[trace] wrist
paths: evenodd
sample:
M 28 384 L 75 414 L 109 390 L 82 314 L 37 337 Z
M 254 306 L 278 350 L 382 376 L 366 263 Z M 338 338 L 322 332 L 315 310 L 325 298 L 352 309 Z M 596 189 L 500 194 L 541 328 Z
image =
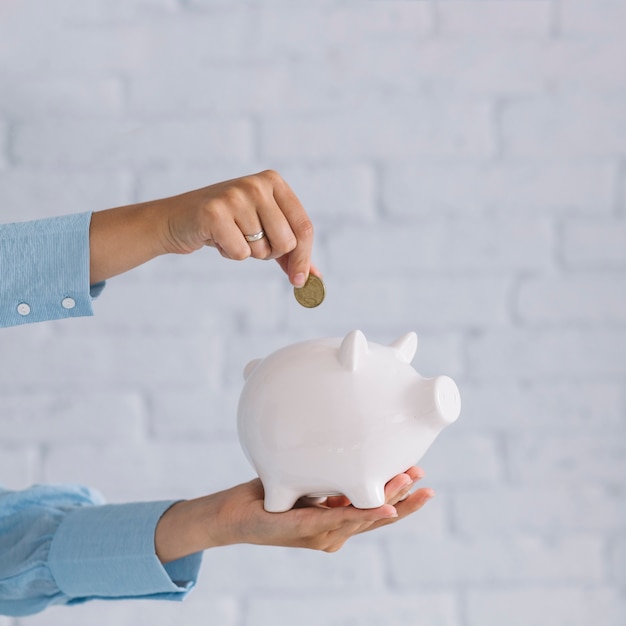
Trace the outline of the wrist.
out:
M 92 213 L 89 236 L 90 252 L 90 283 L 94 284 L 130 270 L 166 252 L 160 235 L 162 228 L 160 224 L 165 218 L 164 211 L 158 202 L 148 202 L 143 204 L 124 206 Z
M 220 540 L 216 531 L 219 527 L 219 508 L 216 503 L 215 494 L 187 501 L 182 501 L 173 505 L 163 514 L 158 523 L 155 532 L 155 549 L 157 556 L 164 564 L 207 549 L 225 544 Z

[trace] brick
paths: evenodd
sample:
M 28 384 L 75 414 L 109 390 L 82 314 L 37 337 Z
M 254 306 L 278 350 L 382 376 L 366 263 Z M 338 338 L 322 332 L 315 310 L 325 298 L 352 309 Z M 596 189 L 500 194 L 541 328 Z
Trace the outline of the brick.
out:
M 318 59 L 332 51 L 354 46 L 366 41 L 376 41 L 378 45 L 390 39 L 401 37 L 420 37 L 431 33 L 433 29 L 433 16 L 431 7 L 424 3 L 391 2 L 362 4 L 353 2 L 347 5 L 325 2 L 321 10 L 313 5 L 283 1 L 259 6 L 255 15 L 255 27 L 250 41 L 256 56 L 262 59 L 284 59 L 295 60 Z
M 535 269 L 549 267 L 552 263 L 552 236 L 550 223 L 542 219 L 502 219 L 461 219 L 418 221 L 401 225 L 388 225 L 383 229 L 376 226 L 366 226 L 337 230 L 328 240 L 329 260 L 335 272 L 350 275 L 357 273 L 382 276 L 397 275 L 402 272 L 431 271 L 439 272 L 452 270 L 464 272 L 486 270 L 497 273 L 513 270 Z
M 559 5 L 558 15 L 560 31 L 565 35 L 585 36 L 590 35 L 621 36 L 626 22 L 626 9 L 623 2 L 619 0 L 564 0 Z
M 626 108 L 623 96 L 575 95 L 565 94 L 552 96 L 544 95 L 508 103 L 501 113 L 501 134 L 506 155 L 512 157 L 559 157 L 563 158 L 582 157 L 619 157 L 626 148 Z
M 0 448 L 0 468 L 1 484 L 3 488 L 10 489 L 24 489 L 36 482 L 40 481 L 39 471 L 40 463 L 39 452 L 35 446 L 31 444 L 19 445 L 13 445 L 8 442 L 4 444 L 4 435 L 3 442 Z
M 59 0 L 54 10 L 45 0 L 28 0 L 21 3 L 20 11 L 7 12 L 7 17 L 14 21 L 12 25 L 22 27 L 28 24 L 30 20 L 38 16 L 45 20 L 45 25 L 57 23 L 78 26 L 83 26 L 91 24 L 109 25 L 125 19 L 159 15 L 169 13 L 179 5 L 175 0 L 130 0 L 119 6 L 112 6 L 105 0 L 84 0 L 77 4 L 74 0 Z
M 622 37 L 602 37 L 582 38 L 566 37 L 554 39 L 547 49 L 546 65 L 542 68 L 542 74 L 546 76 L 545 91 L 555 87 L 565 93 L 591 93 L 603 98 L 615 96 L 620 97 L 626 84 L 626 71 L 618 59 L 623 57 L 626 52 L 626 44 Z
M 171 389 L 156 391 L 150 396 L 151 414 L 150 424 L 152 434 L 156 440 L 173 441 L 210 440 L 215 437 L 236 437 L 237 421 L 237 408 L 239 396 L 243 382 L 242 376 L 240 384 L 218 389 L 200 388 L 196 387 Z
M 578 533 L 606 534 L 624 530 L 626 526 L 626 505 L 621 497 L 610 489 L 597 484 L 576 484 L 570 488 L 560 485 L 556 488 L 543 485 L 544 480 L 540 478 L 540 483 L 520 487 L 516 486 L 494 487 L 488 490 L 476 490 L 459 492 L 454 495 L 454 528 L 463 535 L 468 537 L 491 536 L 508 537 L 513 530 L 519 533 L 540 533 L 545 536 L 566 536 Z
M 57 626 L 60 622 L 67 626 L 80 626 L 88 622 L 91 626 L 106 626 L 112 624 L 119 626 L 168 626 L 181 620 L 185 623 L 200 623 L 206 621 L 224 626 L 240 626 L 241 610 L 235 597 L 223 595 L 215 595 L 208 589 L 196 589 L 182 602 L 141 601 L 133 600 L 118 600 L 110 602 L 96 601 L 73 605 L 69 608 L 63 606 L 57 607 L 53 606 L 41 613 L 18 620 L 17 626 L 29 624 L 36 626 Z
M 245 626 L 274 623 L 278 614 L 285 624 L 296 622 L 302 626 L 313 626 L 319 624 L 320 614 L 324 615 L 324 623 L 331 626 L 376 626 L 383 623 L 390 626 L 459 626 L 456 601 L 452 593 L 413 591 L 409 593 L 352 594 L 300 594 L 296 597 L 274 596 L 254 596 L 249 602 L 248 614 Z M 316 607 L 316 611 L 302 611 L 303 601 Z
M 118 23 L 125 20 L 150 19 L 163 16 L 170 17 L 180 9 L 180 3 L 176 0 L 158 0 L 154 2 L 150 0 L 131 0 L 119 6 L 110 5 L 106 0 L 89 0 L 85 2 L 81 2 L 78 8 L 72 0 L 67 0 L 68 8 L 64 9 L 62 13 L 68 15 L 67 19 L 68 23 L 84 25 L 92 23 L 106 25 L 113 23 Z
M 420 41 L 396 41 L 381 48 L 372 46 L 356 47 L 341 52 L 333 66 L 326 67 L 325 80 L 316 73 L 325 67 L 322 63 L 307 69 L 315 78 L 314 85 L 326 92 L 341 77 L 341 91 L 335 88 L 347 105 L 351 95 L 353 105 L 357 104 L 357 94 L 364 102 L 381 101 L 399 96 L 419 101 L 428 96 L 463 98 L 540 96 L 555 89 L 566 94 L 592 93 L 621 96 L 626 79 L 626 72 L 618 61 L 626 51 L 626 45 L 621 39 L 605 40 L 536 39 L 511 36 L 497 37 L 477 35 L 472 37 L 431 38 Z M 525 6 L 540 5 L 535 1 Z
M 382 200 L 387 214 L 393 217 L 408 218 L 441 215 L 466 216 L 495 215 L 510 216 L 518 212 L 528 215 L 608 214 L 614 207 L 614 188 L 617 169 L 616 164 L 550 160 L 528 161 L 521 159 L 494 163 L 435 163 L 426 161 L 388 165 L 384 168 L 382 179 Z
M 514 382 L 495 385 L 490 383 L 477 385 L 465 382 L 462 387 L 463 418 L 477 429 L 516 434 L 527 431 L 555 434 L 563 433 L 580 434 L 600 429 L 604 432 L 619 432 L 626 424 L 626 416 L 624 412 L 624 393 L 620 382 L 579 382 L 573 381 L 545 383 L 540 380 L 521 385 Z
M 480 36 L 478 41 L 474 38 L 469 40 L 441 38 L 420 42 L 412 60 L 413 71 L 410 82 L 420 87 L 422 92 L 453 95 L 457 97 L 499 95 L 517 96 L 532 93 L 541 93 L 549 78 L 551 51 L 550 45 L 526 40 L 509 40 L 505 46 L 500 40 Z
M 244 545 L 211 552 L 213 567 L 205 573 L 207 585 L 213 590 L 230 591 L 233 587 L 243 589 L 249 594 L 271 593 L 279 590 L 283 594 L 289 594 L 305 589 L 311 594 L 340 592 L 344 594 L 357 593 L 370 593 L 382 590 L 384 586 L 384 565 L 381 551 L 377 546 L 358 537 L 347 542 L 341 550 L 331 555 L 318 551 L 273 547 Z
M 349 112 L 342 111 L 305 115 L 285 115 L 278 117 L 265 117 L 260 124 L 260 147 L 262 157 L 266 159 L 332 160 L 357 159 L 404 159 L 424 156 L 437 157 L 452 156 L 483 157 L 493 154 L 494 140 L 491 124 L 491 104 L 487 101 L 467 99 L 462 103 L 446 100 L 428 100 L 424 98 L 408 107 L 402 103 L 396 106 L 393 102 L 374 108 L 362 108 Z
M 626 445 L 623 440 L 607 434 L 595 433 L 589 433 L 582 435 L 560 436 L 519 436 L 510 445 L 508 459 L 511 475 L 517 483 L 543 484 L 557 487 L 561 486 L 599 483 L 603 485 L 623 486 L 626 473 Z
M 18 444 L 39 443 L 53 443 L 87 441 L 104 443 L 122 439 L 137 440 L 141 438 L 145 428 L 145 408 L 139 395 L 107 392 L 75 392 L 71 393 L 17 394 L 3 394 L 3 402 L 0 408 L 0 424 L 4 441 Z
M 110 30 L 101 28 L 86 28 L 73 27 L 60 17 L 61 13 L 53 12 L 47 3 L 31 1 L 20 7 L 20 11 L 12 11 L 9 19 L 3 19 L 0 35 L 7 58 L 20 58 L 19 69 L 12 66 L 10 74 L 37 75 L 83 72 L 93 73 L 126 70 L 132 67 L 140 67 L 145 56 L 148 40 L 147 33 L 136 27 L 124 26 L 117 29 L 113 36 Z M 47 25 L 36 33 L 30 28 L 34 19 L 40 20 Z M 76 54 L 76 50 L 81 50 L 81 54 Z
M 604 574 L 604 558 L 602 542 L 598 538 L 582 536 L 570 536 L 552 541 L 546 541 L 530 536 L 515 535 L 505 538 L 496 537 L 466 540 L 448 538 L 441 540 L 416 541 L 413 546 L 414 553 L 419 555 L 419 560 L 406 559 L 407 545 L 401 542 L 389 544 L 389 556 L 393 582 L 400 589 L 413 589 L 417 586 L 441 584 L 496 584 L 501 585 L 517 583 L 533 584 L 575 583 L 596 584 L 602 581 Z
M 451 426 L 438 437 L 426 454 L 417 464 L 425 470 L 428 477 L 428 485 L 433 487 L 436 492 L 439 488 L 443 493 L 448 493 L 451 486 L 471 486 L 495 484 L 503 478 L 504 472 L 497 448 L 497 442 L 491 437 L 470 434 L 466 436 L 461 436 L 462 418 L 459 418 L 459 423 Z
M 44 74 L 49 71 L 71 73 L 122 72 L 146 72 L 155 68 L 180 67 L 217 61 L 242 60 L 247 49 L 247 26 L 246 13 L 232 4 L 205 15 L 189 12 L 173 11 L 172 0 L 161 0 L 161 7 L 153 3 L 144 3 L 143 9 L 135 2 L 117 9 L 111 9 L 104 3 L 87 3 L 83 10 L 74 13 L 76 7 L 72 4 L 70 15 L 52 12 L 45 2 L 31 3 L 11 19 L 6 21 L 0 35 L 8 53 L 20 58 L 19 72 Z M 45 28 L 35 34 L 30 28 L 33 19 L 47 19 Z
M 565 381 L 569 379 L 591 379 L 623 377 L 626 351 L 626 335 L 623 331 L 600 328 L 584 330 L 518 330 L 484 333 L 468 339 L 468 368 L 474 381 L 479 382 L 488 379 L 492 381 Z
M 213 278 L 209 280 L 164 280 L 157 283 L 145 280 L 140 281 L 130 274 L 107 285 L 107 293 L 97 302 L 98 328 L 112 333 L 177 334 L 181 330 L 181 318 L 194 333 L 212 338 L 230 328 L 260 331 L 276 328 L 281 316 L 281 306 L 283 287 L 283 276 L 276 270 L 273 276 L 261 282 L 251 277 L 243 277 L 236 281 Z
M 254 27 L 250 33 L 250 41 L 251 49 L 255 51 L 255 56 L 261 60 L 285 59 L 296 60 L 319 57 L 327 47 L 330 36 L 326 28 L 328 19 L 317 7 L 303 3 L 288 2 L 284 1 L 274 2 L 269 6 L 259 5 L 254 14 Z M 324 2 L 323 6 L 326 11 L 332 3 Z
M 139 116 L 153 115 L 168 116 L 194 115 L 231 116 L 235 114 L 253 114 L 257 115 L 284 110 L 290 94 L 289 73 L 274 65 L 253 63 L 238 66 L 236 72 L 231 65 L 193 65 L 184 72 L 180 72 L 180 66 L 169 63 L 158 73 L 138 73 L 132 77 L 129 87 L 129 111 Z
M 487 0 L 480 0 L 469 3 L 457 0 L 449 1 L 435 5 L 438 18 L 438 30 L 441 36 L 472 36 L 523 37 L 544 36 L 549 34 L 551 29 L 552 7 L 551 3 L 545 0 L 526 2 L 522 0 L 515 0 L 500 4 Z
M 619 219 L 613 220 L 580 220 L 568 220 L 563 227 L 561 255 L 566 266 L 579 269 L 587 268 L 626 269 L 626 220 Z
M 101 389 L 114 385 L 124 389 L 135 388 L 155 389 L 164 384 L 207 385 L 210 380 L 216 380 L 218 347 L 212 338 L 203 335 L 175 336 L 160 336 L 158 342 L 150 335 L 135 335 L 131 338 L 118 335 L 101 336 L 78 332 L 81 327 L 94 332 L 93 319 L 85 318 L 81 320 L 61 320 L 58 324 L 49 323 L 46 330 L 53 328 L 69 332 L 71 336 L 39 334 L 28 328 L 22 333 L 3 333 L 2 354 L 11 367 L 4 372 L 2 385 L 7 387 L 24 386 L 31 388 L 34 384 L 42 391 L 69 389 L 90 384 Z M 72 328 L 61 329 L 63 323 Z
M 435 82 L 431 59 L 427 54 L 433 46 L 429 39 L 423 40 L 417 35 L 413 37 L 404 37 L 400 32 L 382 37 L 361 32 L 353 27 L 346 27 L 341 38 L 343 42 L 329 45 L 325 55 L 301 58 L 282 66 L 284 87 L 272 108 L 292 115 L 298 112 L 314 112 L 353 111 L 361 109 L 366 105 L 384 108 L 393 103 L 400 105 L 408 100 L 420 102 Z M 349 20 L 357 23 L 365 5 L 360 5 L 358 12 L 351 13 Z M 422 3 L 411 3 L 415 6 Z
M 361 38 L 349 47 L 343 43 L 332 47 L 322 57 L 300 58 L 280 65 L 279 87 L 266 113 L 277 115 L 313 114 L 343 112 L 363 108 L 365 103 L 369 106 L 384 107 L 394 103 L 399 106 L 408 99 L 416 100 L 424 97 L 424 85 L 431 78 L 417 72 L 416 66 L 422 47 L 415 38 L 404 38 L 397 36 L 386 38 L 374 46 L 370 37 Z
M 127 172 L 54 172 L 25 169 L 16 169 L 0 174 L 0 202 L 3 222 L 16 222 L 94 210 L 99 210 L 131 203 L 133 177 Z
M 120 80 L 115 78 L 86 78 L 40 77 L 36 79 L 20 77 L 19 81 L 8 80 L 3 89 L 10 89 L 15 93 L 13 97 L 0 103 L 0 114 L 4 114 L 14 119 L 49 119 L 53 117 L 86 117 L 118 115 L 123 109 L 123 86 Z
M 245 159 L 250 155 L 252 138 L 250 122 L 231 118 L 219 119 L 197 119 L 191 120 L 172 119 L 148 122 L 138 120 L 134 123 L 122 123 L 103 120 L 97 121 L 64 120 L 55 122 L 30 123 L 15 127 L 15 155 L 20 164 L 54 168 L 67 168 L 143 166 L 161 165 L 173 162 L 195 164 Z
M 626 321 L 626 276 L 596 272 L 592 273 L 585 273 L 525 280 L 519 287 L 516 296 L 516 308 L 520 321 L 524 324 L 566 324 L 570 323 L 589 324 L 619 324 Z
M 134 444 L 124 441 L 117 443 L 93 446 L 87 444 L 67 445 L 57 445 L 50 448 L 44 463 L 45 482 L 78 482 L 96 488 L 111 502 L 192 498 L 222 490 L 254 478 L 255 474 L 245 457 L 238 442 L 230 438 L 211 441 L 157 442 Z
M 251 54 L 250 41 L 253 24 L 249 8 L 242 2 L 216 4 L 210 12 L 181 11 L 173 18 L 161 19 L 135 25 L 145 46 L 144 66 L 138 68 L 141 75 L 147 67 L 153 75 L 155 67 L 158 74 L 162 71 L 168 72 L 177 68 L 193 69 L 231 62 L 237 64 L 237 69 L 252 58 L 258 58 L 256 54 Z
M 358 37 L 362 41 L 387 41 L 387 38 L 412 37 L 431 34 L 434 23 L 432 7 L 427 4 L 416 2 L 407 2 L 399 0 L 369 3 L 365 5 L 359 2 L 340 4 L 333 6 L 331 11 L 322 14 L 328 17 L 330 31 L 334 38 L 333 42 L 351 42 L 351 37 Z
M 524 589 L 472 590 L 468 593 L 467 607 L 468 626 L 500 626 L 504 621 L 509 626 L 543 626 L 547 624 L 554 626 L 587 626 L 595 622 L 606 626 L 618 626 L 623 623 L 626 616 L 626 606 L 622 597 L 613 589 L 605 587 L 594 589 L 571 586 L 557 586 L 548 589 L 544 587 L 533 587 Z

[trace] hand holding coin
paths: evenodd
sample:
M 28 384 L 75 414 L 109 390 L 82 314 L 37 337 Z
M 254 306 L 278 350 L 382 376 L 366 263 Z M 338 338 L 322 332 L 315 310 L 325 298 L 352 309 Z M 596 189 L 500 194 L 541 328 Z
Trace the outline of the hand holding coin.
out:
M 325 286 L 321 278 L 313 274 L 309 274 L 309 277 L 303 286 L 299 288 L 294 288 L 294 295 L 299 304 L 307 308 L 314 308 L 321 304 L 325 296 Z

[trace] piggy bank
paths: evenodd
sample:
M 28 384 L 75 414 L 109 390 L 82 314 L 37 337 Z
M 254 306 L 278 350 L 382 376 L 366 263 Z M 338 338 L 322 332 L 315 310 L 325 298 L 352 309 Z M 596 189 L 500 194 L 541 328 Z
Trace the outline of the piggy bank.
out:
M 460 412 L 460 398 L 456 383 L 447 376 L 424 378 L 411 365 L 417 346 L 417 336 L 412 331 L 386 346 L 368 342 L 361 331 L 355 329 L 344 338 L 327 338 L 302 342 L 285 347 L 264 358 L 249 362 L 244 371 L 245 380 L 238 406 L 238 433 L 243 450 L 262 481 L 265 493 L 264 508 L 270 512 L 287 511 L 302 496 L 321 498 L 331 495 L 346 495 L 357 508 L 373 508 L 385 504 L 384 486 L 392 477 L 405 471 L 422 457 L 443 428 L 456 420 Z

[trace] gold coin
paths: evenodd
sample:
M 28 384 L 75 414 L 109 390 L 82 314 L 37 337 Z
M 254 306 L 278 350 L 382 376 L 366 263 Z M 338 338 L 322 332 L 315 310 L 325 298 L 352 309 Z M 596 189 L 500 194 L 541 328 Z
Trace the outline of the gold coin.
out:
M 294 288 L 294 295 L 299 304 L 307 308 L 314 308 L 321 304 L 325 296 L 325 287 L 323 282 L 319 277 L 309 273 L 309 276 L 305 284 L 300 288 Z

